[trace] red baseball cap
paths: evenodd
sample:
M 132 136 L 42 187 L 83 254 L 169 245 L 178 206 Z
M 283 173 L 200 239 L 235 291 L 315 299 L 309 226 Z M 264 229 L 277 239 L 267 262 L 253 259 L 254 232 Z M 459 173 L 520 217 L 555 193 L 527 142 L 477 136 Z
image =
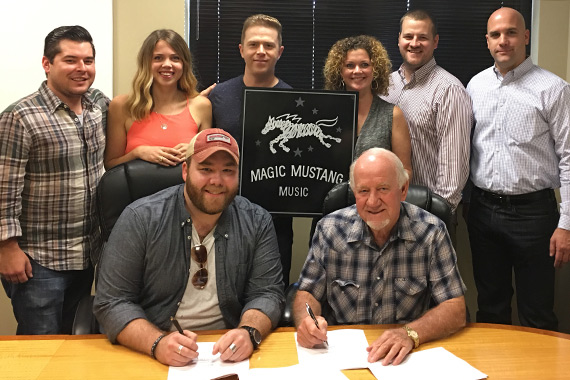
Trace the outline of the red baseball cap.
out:
M 221 129 L 215 128 L 206 129 L 196 134 L 189 144 L 186 154 L 186 159 L 192 156 L 198 163 L 202 162 L 215 152 L 222 150 L 228 152 L 235 160 L 237 165 L 239 162 L 239 149 L 236 140 L 227 132 Z

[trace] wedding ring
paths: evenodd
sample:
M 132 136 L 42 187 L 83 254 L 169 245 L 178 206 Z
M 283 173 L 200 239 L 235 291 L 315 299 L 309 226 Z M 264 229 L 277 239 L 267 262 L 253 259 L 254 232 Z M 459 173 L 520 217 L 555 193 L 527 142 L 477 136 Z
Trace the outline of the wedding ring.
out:
M 159 156 L 159 162 L 163 162 L 163 157 L 161 156 Z
M 181 351 L 184 347 L 183 345 L 179 345 L 178 348 L 177 354 L 178 353 L 180 355 L 181 355 Z
M 231 343 L 229 347 L 230 350 L 234 353 L 236 352 L 237 348 L 237 346 L 233 343 Z

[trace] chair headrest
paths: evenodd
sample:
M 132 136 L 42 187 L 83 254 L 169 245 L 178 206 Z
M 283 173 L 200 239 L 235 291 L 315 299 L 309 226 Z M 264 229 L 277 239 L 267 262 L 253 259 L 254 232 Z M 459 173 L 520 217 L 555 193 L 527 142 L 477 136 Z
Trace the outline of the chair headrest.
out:
M 138 199 L 155 193 L 168 187 L 183 183 L 181 164 L 173 167 L 167 167 L 137 159 L 119 165 L 104 173 L 97 187 L 97 206 L 99 221 L 101 226 L 102 236 L 106 242 L 116 221 L 126 206 Z
M 409 203 L 413 204 L 433 214 L 438 217 L 449 227 L 452 220 L 451 216 L 452 214 L 450 204 L 442 197 L 437 194 L 433 193 L 430 189 L 425 186 L 417 185 L 409 185 L 408 192 L 405 200 Z M 323 203 L 323 215 L 325 215 L 342 208 L 355 204 L 355 198 L 351 188 L 347 182 L 343 182 L 334 186 L 328 193 Z
M 326 215 L 332 212 L 345 207 L 355 204 L 355 198 L 351 188 L 348 182 L 342 182 L 335 185 L 327 194 L 323 202 L 323 215 Z

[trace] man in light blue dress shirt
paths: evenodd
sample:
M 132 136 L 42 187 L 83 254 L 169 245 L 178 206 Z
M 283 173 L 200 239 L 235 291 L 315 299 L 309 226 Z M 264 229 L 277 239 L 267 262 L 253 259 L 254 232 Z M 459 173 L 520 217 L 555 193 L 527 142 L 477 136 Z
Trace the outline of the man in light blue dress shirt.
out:
M 487 44 L 496 64 L 473 77 L 466 88 L 473 101 L 474 121 L 470 178 L 474 185 L 468 217 L 468 225 L 478 297 L 477 322 L 511 324 L 512 272 L 514 268 L 519 320 L 525 326 L 556 330 L 558 322 L 553 310 L 555 267 L 561 266 L 570 260 L 570 85 L 559 77 L 533 64 L 530 58 L 526 58 L 526 46 L 530 42 L 523 15 L 511 8 L 500 8 L 490 16 L 487 27 Z M 561 201 L 560 214 L 554 192 L 555 188 L 560 188 Z

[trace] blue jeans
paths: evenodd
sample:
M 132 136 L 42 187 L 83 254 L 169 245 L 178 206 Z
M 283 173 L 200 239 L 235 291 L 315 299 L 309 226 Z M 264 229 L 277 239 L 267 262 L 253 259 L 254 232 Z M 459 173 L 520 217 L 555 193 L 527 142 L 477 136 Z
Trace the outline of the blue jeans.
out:
M 549 246 L 550 238 L 557 226 L 559 218 L 554 191 L 547 192 L 542 199 L 522 202 L 509 202 L 490 199 L 477 189 L 473 189 L 468 217 L 468 227 L 473 263 L 474 276 L 478 294 L 477 322 L 511 324 L 512 274 L 514 269 L 518 314 L 521 325 L 552 330 L 557 330 L 558 321 L 553 311 L 554 301 L 554 283 L 555 277 L 554 258 L 549 256 Z
M 6 292 L 11 301 L 15 317 L 18 323 L 17 330 L 17 335 L 60 334 L 70 334 L 79 300 L 85 295 L 90 293 L 93 280 L 93 268 L 88 268 L 84 270 L 60 271 L 51 270 L 40 265 L 30 258 L 33 276 L 27 282 L 16 284 L 2 280 Z

